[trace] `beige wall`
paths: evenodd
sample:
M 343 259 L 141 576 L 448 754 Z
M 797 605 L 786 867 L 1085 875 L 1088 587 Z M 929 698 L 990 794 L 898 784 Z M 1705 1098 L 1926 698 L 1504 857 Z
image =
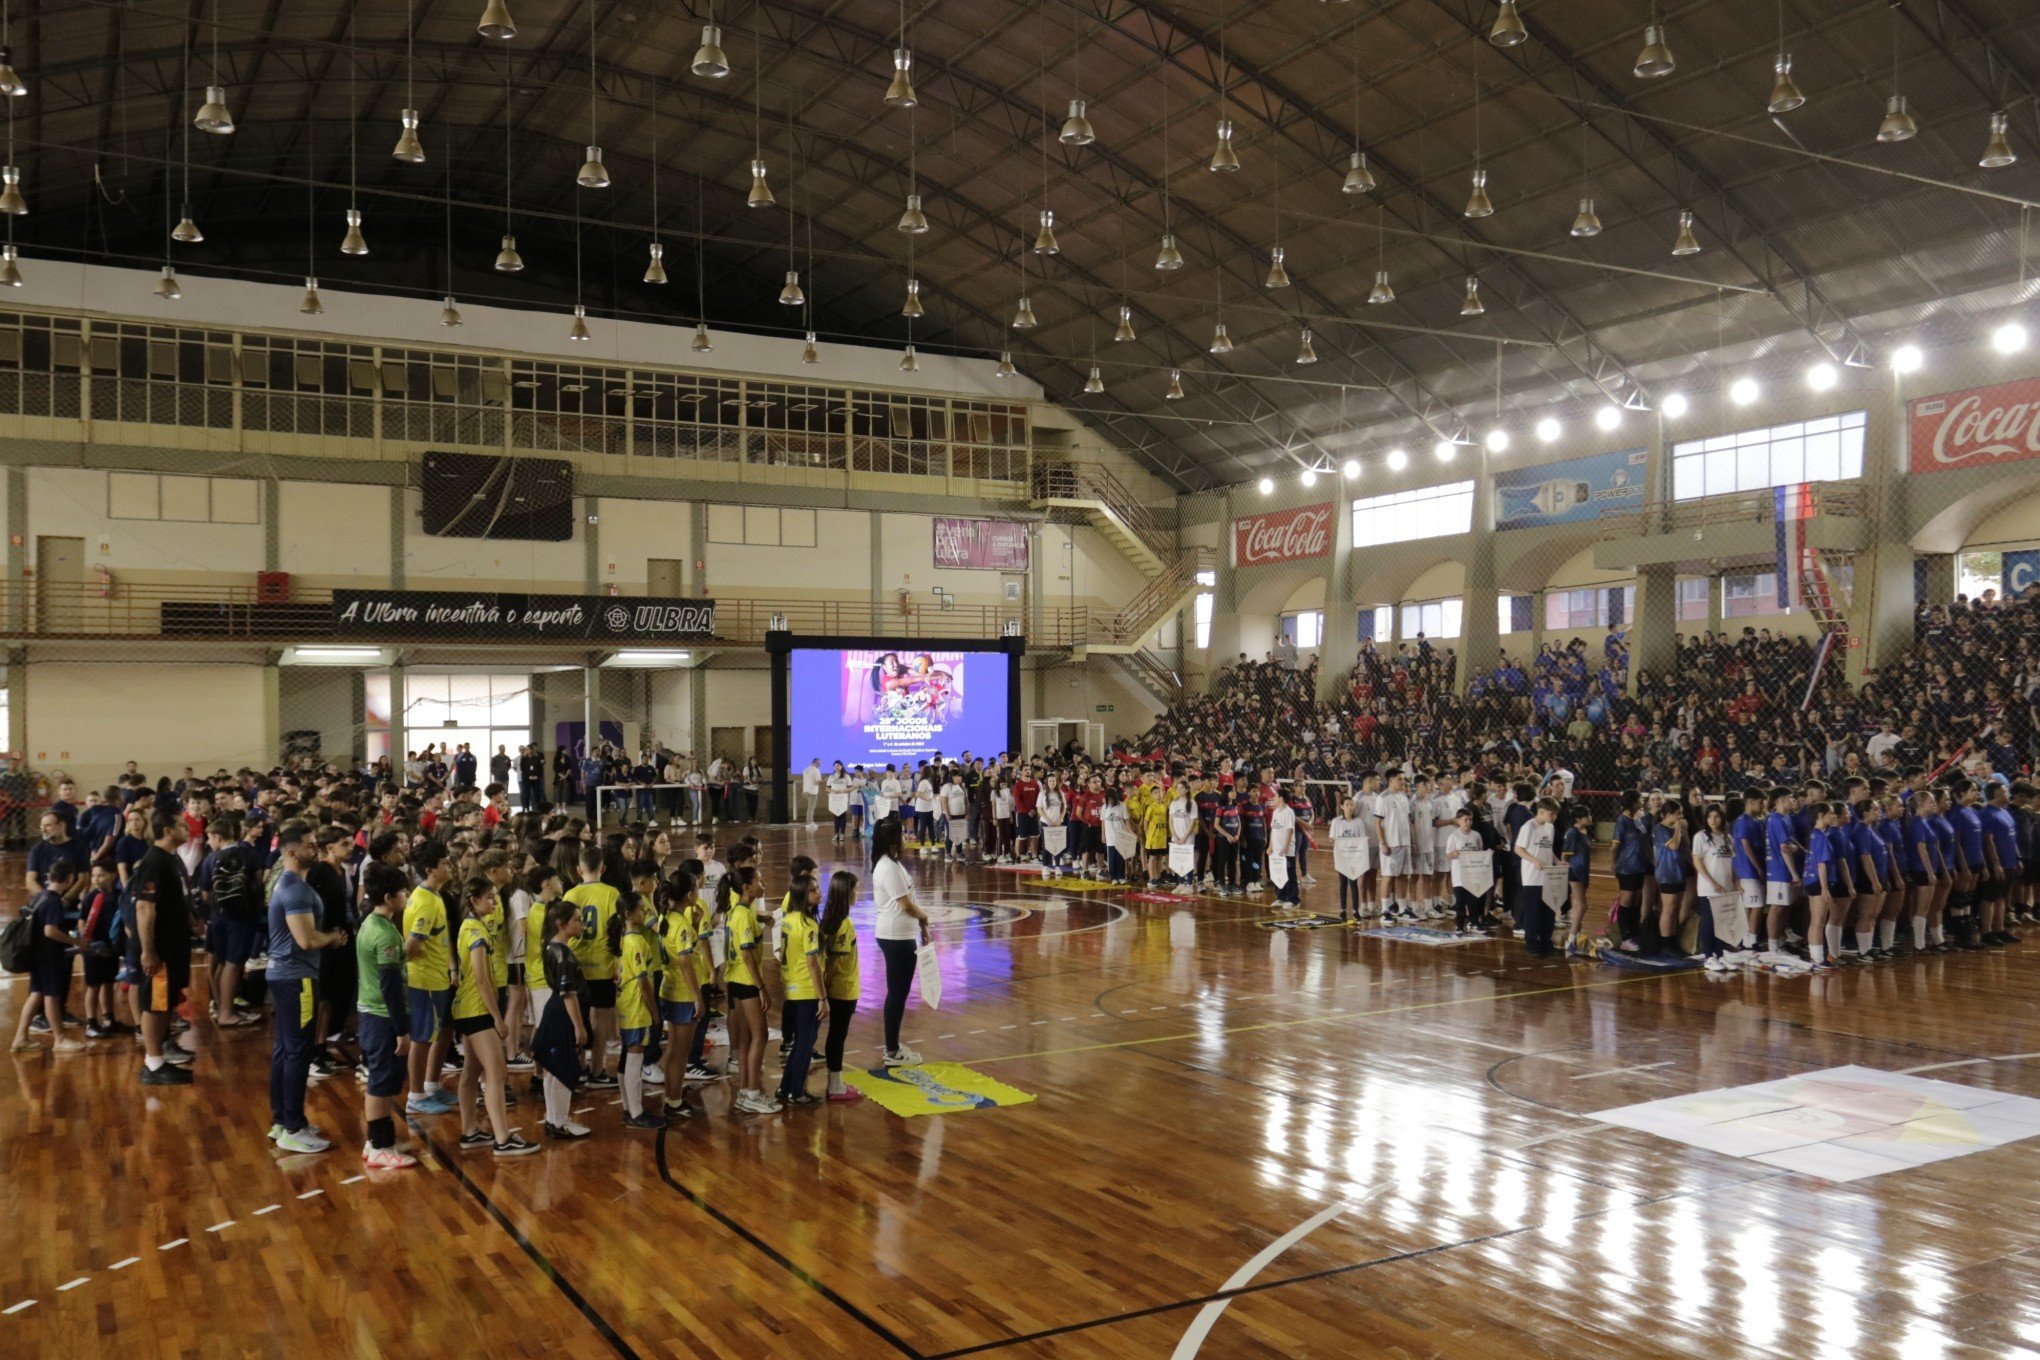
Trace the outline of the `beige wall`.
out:
M 104 565 L 119 575 L 152 579 L 182 579 L 233 574 L 250 587 L 263 564 L 264 531 L 261 524 L 227 524 L 115 518 L 109 513 L 108 472 L 97 469 L 31 467 L 25 470 L 29 524 L 26 549 L 32 566 L 37 536 L 73 536 L 83 538 L 86 568 Z M 181 483 L 204 480 L 178 478 Z
M 187 765 L 206 772 L 219 768 L 268 768 L 277 761 L 276 734 L 279 729 L 277 670 L 257 664 L 30 662 L 26 665 L 28 758 L 43 772 L 59 768 L 89 784 L 108 784 L 130 758 L 153 774 L 173 773 Z
M 279 567 L 306 585 L 324 588 L 388 585 L 390 576 L 390 487 L 303 481 L 284 481 L 279 484 Z

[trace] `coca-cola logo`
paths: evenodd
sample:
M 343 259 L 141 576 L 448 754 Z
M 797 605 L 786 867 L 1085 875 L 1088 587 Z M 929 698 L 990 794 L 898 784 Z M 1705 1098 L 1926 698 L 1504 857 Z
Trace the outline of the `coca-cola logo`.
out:
M 1945 470 L 1976 462 L 2009 461 L 2040 457 L 2040 381 L 2030 380 L 1924 399 L 1913 404 L 1910 442 L 1912 471 L 1919 473 Z
M 1333 504 L 1325 503 L 1274 514 L 1255 516 L 1235 521 L 1235 563 L 1242 568 L 1329 555 L 1331 547 Z

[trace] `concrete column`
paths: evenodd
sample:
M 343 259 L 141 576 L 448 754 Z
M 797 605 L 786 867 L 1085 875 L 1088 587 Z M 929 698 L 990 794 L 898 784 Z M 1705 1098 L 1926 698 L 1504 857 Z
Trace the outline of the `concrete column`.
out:
M 705 744 L 708 738 L 707 715 L 707 667 L 703 664 L 697 664 L 689 670 L 690 723 L 692 729 L 689 735 L 688 750 L 698 758 L 705 756 Z
M 1932 553 L 1919 555 L 1919 559 L 1925 563 L 1924 580 L 1925 602 L 1931 605 L 1945 606 L 1953 602 L 1956 591 L 1957 567 L 1955 554 Z M 1908 598 L 1912 592 L 1908 583 Z
M 685 577 L 690 598 L 705 598 L 708 589 L 706 567 L 707 549 L 707 504 L 696 501 L 690 507 L 690 539 L 692 553 L 687 562 Z
M 1463 565 L 1462 622 L 1456 682 L 1459 692 L 1463 694 L 1475 669 L 1496 663 L 1500 643 L 1493 493 L 1489 452 L 1482 446 L 1479 472 L 1476 480 L 1468 551 Z
M 402 765 L 407 749 L 408 736 L 406 722 L 407 702 L 405 669 L 401 665 L 391 667 L 389 671 L 390 703 L 389 730 L 390 755 L 395 778 L 402 781 Z
M 30 699 L 29 688 L 29 669 L 25 648 L 14 648 L 7 652 L 7 689 L 9 701 L 7 730 L 5 736 L 7 751 L 26 755 L 28 738 L 26 726 Z
M 1707 629 L 1718 634 L 1724 629 L 1722 572 L 1710 571 L 1706 578 L 1708 589 L 1708 598 Z
M 1328 698 L 1344 691 L 1344 678 L 1359 660 L 1358 602 L 1354 594 L 1352 563 L 1352 514 L 1343 497 L 1335 495 L 1331 556 L 1327 564 L 1323 632 L 1321 640 L 1318 698 Z
M 406 486 L 400 484 L 389 487 L 389 497 L 390 585 L 392 589 L 404 589 L 406 585 L 406 561 L 405 542 L 408 523 Z M 393 727 L 393 745 L 395 740 Z
M 1633 693 L 1638 674 L 1645 669 L 1660 677 L 1668 674 L 1675 663 L 1677 640 L 1676 573 L 1673 565 L 1644 566 L 1638 572 L 1635 613 L 1627 623 L 1631 660 L 1629 682 Z
M 583 688 L 583 720 L 585 749 L 591 751 L 599 746 L 599 730 L 596 724 L 597 705 L 596 700 L 600 678 L 598 669 L 593 666 L 584 666 L 582 670 Z
M 6 615 L 10 627 L 19 632 L 26 632 L 29 624 L 29 582 L 25 572 L 29 562 L 28 535 L 29 510 L 25 470 L 17 465 L 5 468 L 5 495 L 8 539 L 6 553 L 7 576 Z M 10 737 L 10 749 L 21 750 L 24 746 Z M 14 704 L 14 713 L 19 714 L 24 711 L 18 697 Z
M 1241 651 L 1242 630 L 1239 609 L 1240 583 L 1233 561 L 1231 540 L 1233 511 L 1232 496 L 1228 490 L 1220 514 L 1221 546 L 1218 550 L 1210 643 L 1207 655 L 1206 685 L 1210 686 L 1222 667 L 1234 661 Z
M 280 481 L 274 478 L 266 478 L 261 481 L 264 571 L 280 571 Z
M 1527 657 L 1520 644 L 1516 653 L 1521 661 L 1533 657 L 1541 651 L 1545 641 L 1547 590 L 1539 590 L 1531 594 L 1531 624 L 1528 635 Z
M 867 513 L 870 587 L 869 588 L 870 628 L 873 633 L 882 632 L 882 593 L 886 588 L 883 557 L 883 513 L 874 509 Z
M 583 506 L 584 564 L 584 590 L 589 594 L 599 594 L 602 590 L 602 556 L 600 526 L 600 497 L 586 497 Z

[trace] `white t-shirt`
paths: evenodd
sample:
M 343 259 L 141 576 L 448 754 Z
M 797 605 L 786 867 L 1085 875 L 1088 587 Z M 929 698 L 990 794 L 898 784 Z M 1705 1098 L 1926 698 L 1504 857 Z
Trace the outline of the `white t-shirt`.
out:
M 530 891 L 520 888 L 511 893 L 509 900 L 509 960 L 513 965 L 524 961 L 526 954 L 526 921 L 535 900 Z
M 879 860 L 872 874 L 872 888 L 876 912 L 876 939 L 914 940 L 919 938 L 919 923 L 899 905 L 901 898 L 911 895 L 913 887 L 910 875 L 896 859 L 886 857 Z
M 1001 821 L 1011 819 L 1014 815 L 1014 803 L 1011 791 L 1005 788 L 996 788 L 992 794 L 993 819 Z
M 1551 779 L 1558 779 L 1562 785 L 1562 797 L 1567 798 L 1571 797 L 1576 778 L 1573 772 L 1562 767 L 1552 769 L 1546 777 L 1547 782 Z
M 1390 791 L 1378 795 L 1377 815 L 1381 824 L 1381 837 L 1384 845 L 1395 850 L 1411 846 L 1412 801 L 1407 794 Z
M 1517 835 L 1514 847 L 1519 851 L 1528 851 L 1531 858 L 1526 860 L 1520 854 L 1517 860 L 1521 887 L 1542 887 L 1544 880 L 1544 870 L 1556 864 L 1553 848 L 1556 823 L 1541 823 L 1533 819 L 1523 824 Z
M 1295 811 L 1285 803 L 1277 803 L 1270 820 L 1269 854 L 1286 858 L 1294 853 L 1297 820 Z
M 821 789 L 822 779 L 822 773 L 819 762 L 815 762 L 805 769 L 802 776 L 802 786 L 804 794 L 811 796 L 817 795 Z
M 916 812 L 929 813 L 935 811 L 935 787 L 931 780 L 921 779 L 916 786 L 914 801 Z
M 703 899 L 713 905 L 719 905 L 718 887 L 726 872 L 726 866 L 719 860 L 712 859 L 704 863 L 699 890 Z
M 1448 855 L 1457 852 L 1477 852 L 1484 849 L 1485 842 L 1479 833 L 1470 829 L 1462 830 L 1455 827 L 1444 836 L 1443 851 Z M 1455 888 L 1462 886 L 1462 861 L 1454 859 L 1449 862 L 1451 886 Z
M 1180 843 L 1189 840 L 1197 824 L 1197 814 L 1195 802 L 1186 796 L 1173 799 L 1168 808 L 1169 829 L 1171 840 Z
M 1739 893 L 1739 887 L 1734 874 L 1732 841 L 1728 834 L 1717 835 L 1703 830 L 1695 835 L 1692 848 L 1696 867 L 1708 882 L 1700 884 L 1703 894 L 1710 896 L 1723 896 Z
M 1435 799 L 1429 795 L 1413 797 L 1411 801 L 1412 826 L 1410 839 L 1413 847 L 1419 854 L 1430 852 L 1435 845 L 1437 836 Z
M 953 819 L 966 816 L 968 809 L 968 792 L 961 784 L 951 784 L 944 787 L 942 795 L 947 815 Z
M 1063 825 L 1065 819 L 1067 805 L 1065 796 L 1060 789 L 1044 789 L 1038 801 L 1037 807 L 1042 823 L 1049 826 Z

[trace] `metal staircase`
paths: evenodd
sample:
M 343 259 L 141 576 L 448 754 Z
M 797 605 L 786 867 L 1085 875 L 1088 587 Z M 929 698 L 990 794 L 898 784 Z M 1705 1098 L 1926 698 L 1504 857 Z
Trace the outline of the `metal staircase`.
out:
M 1081 660 L 1090 654 L 1129 656 L 1141 651 L 1144 642 L 1169 618 L 1187 607 L 1199 591 L 1210 588 L 1199 583 L 1198 574 L 1212 569 L 1216 556 L 1207 548 L 1195 548 L 1179 556 L 1141 590 L 1127 605 L 1115 614 L 1105 615 L 1086 611 L 1072 650 L 1073 659 Z
M 1820 549 L 1808 547 L 1805 551 L 1801 574 L 1801 593 L 1806 606 L 1823 632 L 1835 635 L 1835 645 L 1838 649 L 1847 647 L 1849 641 L 1848 608 L 1848 588 L 1842 584 L 1835 569 L 1838 565 L 1829 554 Z
M 1107 467 L 1094 463 L 1039 463 L 1033 469 L 1030 505 L 1037 509 L 1077 511 L 1150 580 L 1164 576 L 1176 559 L 1173 534 L 1156 521 L 1149 509 L 1130 492 Z
M 1122 672 L 1166 708 L 1173 706 L 1185 696 L 1185 686 L 1179 673 L 1169 666 L 1154 652 L 1144 647 L 1129 653 L 1107 653 Z

